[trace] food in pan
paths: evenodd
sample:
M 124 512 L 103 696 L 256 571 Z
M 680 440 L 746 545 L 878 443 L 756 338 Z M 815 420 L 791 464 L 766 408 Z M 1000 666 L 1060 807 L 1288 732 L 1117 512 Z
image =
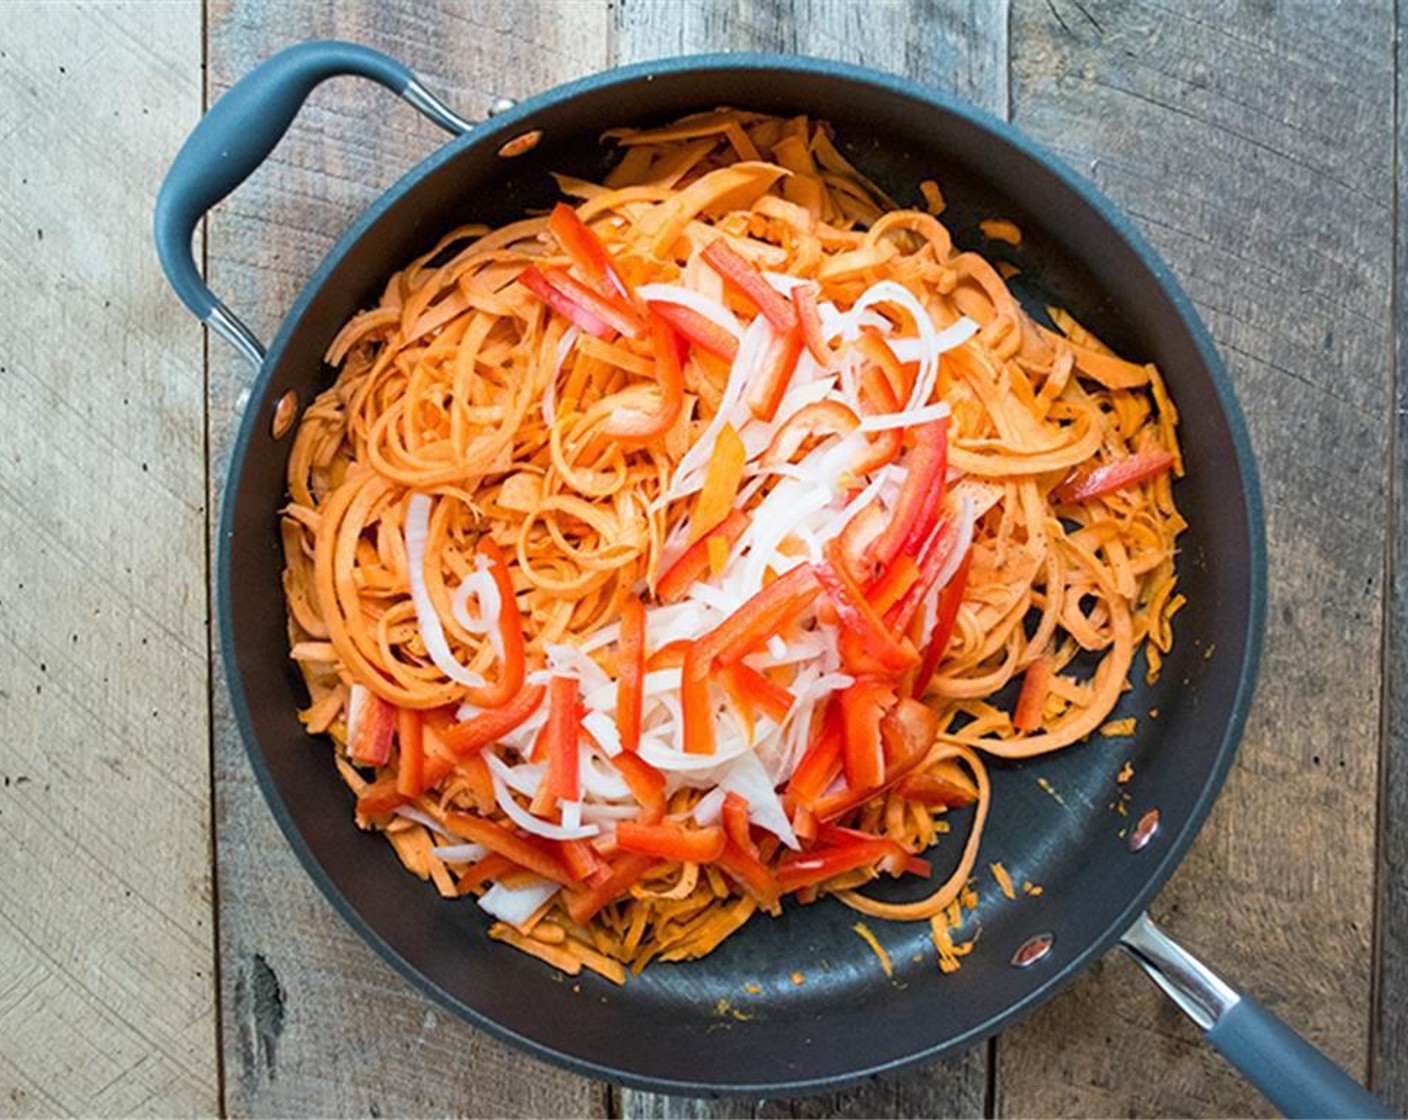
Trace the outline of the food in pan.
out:
M 326 356 L 337 377 L 299 419 L 282 519 L 292 652 L 308 685 L 307 730 L 330 735 L 361 826 L 383 832 L 407 867 L 450 897 L 470 896 L 495 919 L 491 934 L 572 972 L 586 967 L 618 981 L 653 961 L 702 957 L 759 912 L 830 895 L 870 917 L 930 921 L 941 945 L 972 873 L 991 798 L 984 758 L 1019 759 L 1071 746 L 1107 722 L 1143 649 L 1155 674 L 1181 600 L 1175 584 L 1177 416 L 1156 368 L 1121 359 L 1063 311 L 1043 327 L 1019 305 L 993 261 L 952 244 L 937 185 L 921 184 L 922 209 L 901 208 L 843 158 L 827 124 L 723 109 L 654 129 L 610 132 L 621 156 L 602 184 L 559 176 L 563 204 L 498 229 L 461 227 L 389 280 L 379 302 L 345 324 Z M 932 876 L 928 849 L 953 867 L 913 902 L 881 901 L 868 888 L 882 876 Z M 1021 231 L 999 220 L 987 232 L 1010 245 Z

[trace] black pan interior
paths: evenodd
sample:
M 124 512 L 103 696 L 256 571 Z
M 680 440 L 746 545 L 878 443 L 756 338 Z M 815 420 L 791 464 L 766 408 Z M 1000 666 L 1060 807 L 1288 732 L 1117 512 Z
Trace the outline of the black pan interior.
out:
M 443 149 L 410 174 L 352 229 L 308 285 L 272 348 L 240 435 L 224 509 L 219 556 L 221 626 L 237 711 L 255 768 L 277 817 L 308 869 L 345 916 L 403 972 L 460 1013 L 552 1060 L 633 1085 L 677 1091 L 769 1093 L 828 1087 L 971 1044 L 1057 990 L 1104 948 L 1171 871 L 1199 825 L 1230 761 L 1249 699 L 1260 627 L 1263 565 L 1255 479 L 1241 422 L 1212 349 L 1172 279 L 1103 200 L 1013 133 L 969 109 L 899 82 L 828 63 L 721 55 L 616 71 L 536 98 Z M 301 687 L 288 666 L 276 520 L 287 448 L 269 436 L 272 402 L 291 387 L 305 404 L 328 380 L 320 356 L 343 320 L 375 298 L 386 277 L 460 221 L 503 222 L 554 200 L 553 169 L 593 178 L 612 158 L 597 136 L 612 125 L 652 123 L 725 103 L 834 121 L 843 150 L 902 202 L 918 202 L 917 182 L 935 177 L 951 203 L 946 217 L 961 245 L 999 252 L 1023 269 L 1015 287 L 1034 312 L 1051 302 L 1068 308 L 1125 354 L 1159 363 L 1184 414 L 1182 439 L 1190 470 L 1176 493 L 1191 526 L 1182 541 L 1181 585 L 1189 604 L 1176 620 L 1176 646 L 1157 684 L 1145 685 L 1141 665 L 1120 712 L 1140 717 L 1133 740 L 1101 739 L 1026 765 L 994 765 L 995 807 L 980 857 L 977 947 L 957 974 L 940 975 L 926 928 L 868 922 L 896 964 L 891 981 L 853 928 L 857 915 L 831 902 L 756 919 L 705 961 L 653 967 L 620 990 L 591 976 L 572 981 L 485 937 L 486 920 L 473 904 L 447 902 L 402 870 L 387 844 L 352 827 L 350 797 L 330 766 L 325 743 L 308 740 L 294 716 Z M 990 215 L 1014 218 L 1026 234 L 1019 250 L 983 243 L 975 222 Z M 1162 829 L 1144 852 L 1131 854 L 1124 833 L 1150 807 L 1161 811 Z M 985 869 L 997 860 L 1043 893 L 1005 900 Z M 1053 952 L 1025 971 L 1008 962 L 1028 937 L 1054 933 Z M 496 155 L 503 142 L 530 129 L 543 130 L 537 149 L 515 160 Z M 953 839 L 936 851 L 936 873 L 952 864 L 967 817 L 958 816 Z M 1123 788 L 1114 777 L 1128 759 L 1136 776 Z

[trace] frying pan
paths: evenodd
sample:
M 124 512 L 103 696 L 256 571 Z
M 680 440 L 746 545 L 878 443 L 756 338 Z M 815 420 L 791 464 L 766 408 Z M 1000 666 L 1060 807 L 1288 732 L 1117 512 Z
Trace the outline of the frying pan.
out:
M 233 704 L 254 771 L 288 841 L 342 916 L 404 975 L 466 1019 L 546 1060 L 634 1087 L 673 1093 L 775 1095 L 827 1090 L 969 1047 L 1029 1013 L 1120 943 L 1279 1108 L 1291 1115 L 1386 1115 L 1382 1105 L 1252 999 L 1237 992 L 1151 925 L 1143 911 L 1187 851 L 1230 768 L 1252 696 L 1265 607 L 1265 553 L 1257 477 L 1243 420 L 1209 337 L 1168 269 L 1105 198 L 1018 132 L 967 105 L 896 78 L 831 62 L 763 54 L 704 55 L 625 67 L 556 88 L 472 125 L 438 101 L 410 71 L 385 55 L 349 43 L 311 42 L 283 51 L 254 70 L 213 106 L 179 153 L 157 199 L 155 233 L 162 264 L 182 301 L 250 359 L 258 371 L 234 449 L 216 543 L 218 617 Z M 1181 542 L 1180 585 L 1189 603 L 1177 618 L 1175 649 L 1152 686 L 1139 666 L 1120 712 L 1142 717 L 1128 751 L 1084 745 L 1025 763 L 991 763 L 995 805 L 981 853 L 1044 891 L 1012 902 L 989 889 L 975 912 L 982 939 L 956 974 L 938 972 L 924 925 L 873 923 L 896 968 L 888 982 L 845 908 L 833 900 L 754 920 L 702 962 L 654 966 L 619 989 L 592 976 L 567 986 L 541 963 L 487 938 L 485 916 L 469 902 L 445 900 L 403 870 L 388 844 L 353 828 L 351 799 L 320 744 L 309 741 L 295 715 L 303 688 L 288 660 L 277 519 L 289 443 L 270 427 L 281 399 L 309 402 L 331 377 L 321 357 L 342 322 L 375 299 L 386 278 L 460 222 L 502 223 L 554 201 L 553 170 L 595 179 L 610 165 L 603 128 L 656 123 L 721 104 L 829 119 L 852 161 L 904 202 L 924 177 L 941 181 L 957 243 L 981 245 L 975 223 L 984 216 L 1010 216 L 1024 231 L 1014 290 L 1035 315 L 1048 303 L 1067 307 L 1123 353 L 1158 363 L 1183 414 L 1182 443 L 1190 468 L 1176 495 L 1191 525 Z M 268 350 L 205 286 L 190 250 L 196 224 L 268 156 L 315 85 L 334 75 L 364 75 L 393 90 L 453 135 L 354 222 L 303 289 Z M 1136 766 L 1124 817 L 1112 811 L 1114 769 L 1128 756 Z M 950 841 L 935 850 L 938 875 L 960 846 Z M 894 898 L 916 889 L 902 881 L 885 885 Z

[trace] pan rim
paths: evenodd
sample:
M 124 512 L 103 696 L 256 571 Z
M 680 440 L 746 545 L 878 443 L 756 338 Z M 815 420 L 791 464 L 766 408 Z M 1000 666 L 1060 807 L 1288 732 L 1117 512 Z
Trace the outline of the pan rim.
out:
M 621 66 L 556 86 L 526 99 L 427 155 L 354 219 L 308 279 L 285 315 L 253 382 L 220 489 L 214 594 L 221 652 L 233 715 L 265 802 L 301 864 L 343 920 L 393 968 L 432 999 L 476 1027 L 543 1060 L 576 1073 L 643 1090 L 681 1095 L 720 1096 L 804 1095 L 839 1089 L 963 1050 L 1002 1031 L 1060 993 L 1111 947 L 1161 890 L 1197 838 L 1235 760 L 1252 703 L 1264 632 L 1267 592 L 1265 527 L 1260 485 L 1248 429 L 1226 370 L 1207 330 L 1172 271 L 1115 204 L 1069 166 L 1013 126 L 960 99 L 909 80 L 856 65 L 797 55 L 742 52 L 698 54 Z M 231 581 L 234 496 L 257 429 L 257 418 L 288 343 L 313 300 L 340 262 L 406 191 L 471 146 L 499 143 L 523 131 L 523 123 L 540 111 L 565 100 L 655 77 L 689 72 L 776 70 L 833 76 L 889 92 L 962 119 L 1050 173 L 1100 219 L 1148 271 L 1177 314 L 1178 322 L 1206 369 L 1228 430 L 1239 475 L 1248 534 L 1247 625 L 1235 692 L 1215 759 L 1190 812 L 1161 848 L 1159 859 L 1117 918 L 1029 992 L 967 1031 L 890 1060 L 841 1074 L 739 1083 L 654 1076 L 623 1070 L 563 1051 L 505 1026 L 449 993 L 404 957 L 359 912 L 337 886 L 295 824 L 257 741 L 234 638 L 234 594 Z

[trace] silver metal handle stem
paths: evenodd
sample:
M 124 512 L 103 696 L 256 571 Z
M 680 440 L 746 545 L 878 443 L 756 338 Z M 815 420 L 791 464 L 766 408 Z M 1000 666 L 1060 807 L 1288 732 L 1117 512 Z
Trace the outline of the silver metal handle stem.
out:
M 1208 967 L 1162 932 L 1144 912 L 1120 939 L 1120 946 L 1128 952 L 1152 980 L 1204 1031 L 1208 1031 L 1241 1000 L 1241 996 Z

